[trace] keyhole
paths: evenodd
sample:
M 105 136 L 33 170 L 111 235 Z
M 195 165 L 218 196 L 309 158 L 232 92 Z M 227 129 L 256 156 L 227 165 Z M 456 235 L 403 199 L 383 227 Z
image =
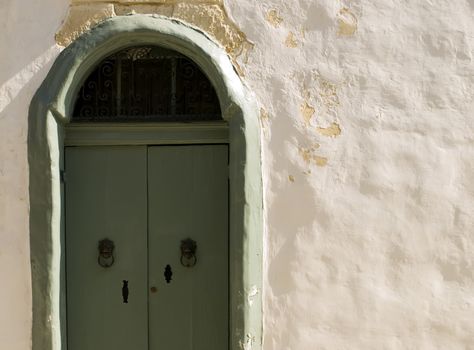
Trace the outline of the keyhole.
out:
M 128 303 L 129 290 L 128 287 L 128 282 L 127 280 L 123 280 L 122 292 L 123 302 L 124 303 Z
M 170 265 L 166 265 L 164 275 L 165 279 L 167 283 L 171 283 L 170 282 L 172 279 L 172 272 L 171 267 Z

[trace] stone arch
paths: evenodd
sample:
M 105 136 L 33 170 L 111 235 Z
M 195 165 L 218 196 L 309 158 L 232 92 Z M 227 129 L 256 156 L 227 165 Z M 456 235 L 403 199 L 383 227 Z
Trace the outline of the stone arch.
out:
M 64 340 L 63 323 L 65 311 L 62 300 L 64 299 L 62 249 L 63 226 L 60 172 L 62 168 L 64 127 L 69 122 L 78 90 L 95 64 L 111 53 L 127 46 L 141 44 L 155 44 L 176 50 L 192 59 L 208 76 L 218 95 L 223 116 L 229 126 L 230 162 L 230 243 L 232 248 L 230 254 L 230 301 L 231 349 L 260 349 L 262 341 L 261 265 L 262 251 L 262 201 L 260 135 L 256 104 L 236 73 L 224 49 L 216 44 L 202 32 L 182 22 L 159 16 L 143 15 L 132 15 L 108 19 L 80 37 L 61 53 L 33 98 L 29 110 L 28 153 L 30 177 L 30 235 L 33 299 L 33 323 L 32 332 L 33 350 L 60 350 Z

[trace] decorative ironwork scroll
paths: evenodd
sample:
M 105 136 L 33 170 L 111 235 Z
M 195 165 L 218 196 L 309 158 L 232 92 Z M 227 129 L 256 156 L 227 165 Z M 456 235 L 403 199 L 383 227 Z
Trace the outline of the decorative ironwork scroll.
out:
M 156 121 L 165 122 L 221 120 L 221 112 L 217 95 L 212 85 L 206 76 L 194 62 L 177 52 L 159 47 L 151 46 L 139 46 L 123 50 L 112 55 L 103 60 L 89 76 L 83 84 L 77 97 L 72 120 L 76 122 L 117 122 Z

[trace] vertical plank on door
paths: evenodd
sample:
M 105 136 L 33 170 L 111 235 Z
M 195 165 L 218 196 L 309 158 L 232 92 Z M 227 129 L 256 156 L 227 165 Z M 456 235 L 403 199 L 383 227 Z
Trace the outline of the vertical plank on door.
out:
M 123 350 L 147 350 L 147 224 L 146 147 L 101 147 L 66 147 L 66 226 L 67 308 L 68 350 L 104 349 Z M 98 266 L 98 241 L 104 238 L 109 238 L 115 242 L 115 264 L 108 268 Z M 129 304 L 122 303 L 122 280 L 129 280 Z
M 228 348 L 228 224 L 227 145 L 197 145 L 195 146 L 171 146 L 149 147 L 148 153 L 149 211 L 149 283 L 156 288 L 156 292 L 150 292 L 149 299 L 150 310 L 149 341 L 151 350 L 223 350 Z M 180 265 L 180 241 L 187 238 L 197 241 L 197 265 L 189 269 Z M 166 283 L 164 276 L 164 269 L 169 263 L 173 273 L 171 283 Z

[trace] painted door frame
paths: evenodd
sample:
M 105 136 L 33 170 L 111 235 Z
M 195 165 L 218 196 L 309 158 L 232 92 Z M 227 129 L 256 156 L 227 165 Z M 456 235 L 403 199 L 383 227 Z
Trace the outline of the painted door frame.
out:
M 32 100 L 29 111 L 28 145 L 30 212 L 30 234 L 33 311 L 32 341 L 34 350 L 64 350 L 65 288 L 63 251 L 64 227 L 62 191 L 60 177 L 63 161 L 65 126 L 69 123 L 77 93 L 90 72 L 101 60 L 114 52 L 132 45 L 159 45 L 181 52 L 199 65 L 214 86 L 219 98 L 223 117 L 228 123 L 229 130 L 230 232 L 229 272 L 230 288 L 230 350 L 245 349 L 261 349 L 262 343 L 262 234 L 263 228 L 260 133 L 256 103 L 237 75 L 224 49 L 196 28 L 177 20 L 155 15 L 133 15 L 114 17 L 103 22 L 79 38 L 61 53 Z

